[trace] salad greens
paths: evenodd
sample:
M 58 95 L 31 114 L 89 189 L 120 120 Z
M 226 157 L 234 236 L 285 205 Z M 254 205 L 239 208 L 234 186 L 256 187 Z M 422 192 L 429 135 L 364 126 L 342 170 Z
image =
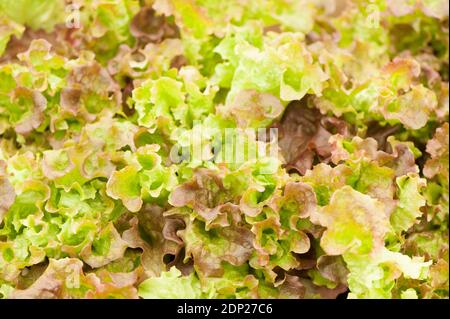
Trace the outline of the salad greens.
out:
M 449 144 L 448 3 L 444 0 L 16 0 L 0 0 L 0 298 L 338 298 L 449 298 Z

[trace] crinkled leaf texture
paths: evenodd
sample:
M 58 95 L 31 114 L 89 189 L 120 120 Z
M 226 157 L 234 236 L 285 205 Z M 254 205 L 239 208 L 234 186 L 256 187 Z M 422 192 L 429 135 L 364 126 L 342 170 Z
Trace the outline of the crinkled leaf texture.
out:
M 358 0 L 336 1 L 308 0 L 73 0 L 0 0 L 0 298 L 340 298 L 449 298 L 449 145 L 448 0 Z

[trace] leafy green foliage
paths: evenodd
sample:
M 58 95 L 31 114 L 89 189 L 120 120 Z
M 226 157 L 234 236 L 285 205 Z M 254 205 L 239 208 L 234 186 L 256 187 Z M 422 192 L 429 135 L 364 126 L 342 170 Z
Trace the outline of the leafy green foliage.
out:
M 448 262 L 449 154 L 448 139 L 448 7 L 446 1 L 414 1 L 363 0 L 345 1 L 299 0 L 153 0 L 76 0 L 3 0 L 0 4 L 0 298 L 334 298 L 344 293 L 349 298 L 449 298 Z

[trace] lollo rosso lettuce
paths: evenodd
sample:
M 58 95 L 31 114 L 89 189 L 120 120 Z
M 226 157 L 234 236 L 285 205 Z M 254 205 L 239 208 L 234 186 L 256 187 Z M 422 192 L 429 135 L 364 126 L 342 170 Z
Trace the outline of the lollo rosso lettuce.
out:
M 428 1 L 355 0 L 349 1 L 295 0 L 161 0 L 147 1 L 125 0 L 5 0 L 0 2 L 0 298 L 281 298 L 304 299 L 365 298 L 426 299 L 449 298 L 449 244 L 448 5 L 444 0 Z

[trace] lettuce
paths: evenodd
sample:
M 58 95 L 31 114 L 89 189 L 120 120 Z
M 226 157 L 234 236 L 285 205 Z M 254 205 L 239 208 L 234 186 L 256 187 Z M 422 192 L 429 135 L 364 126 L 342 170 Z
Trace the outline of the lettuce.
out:
M 0 1 L 0 298 L 338 298 L 448 298 L 449 149 L 448 144 L 448 4 L 442 0 L 399 1 L 381 0 L 327 1 L 313 0 L 162 0 L 148 1 L 126 0 L 38 0 Z

